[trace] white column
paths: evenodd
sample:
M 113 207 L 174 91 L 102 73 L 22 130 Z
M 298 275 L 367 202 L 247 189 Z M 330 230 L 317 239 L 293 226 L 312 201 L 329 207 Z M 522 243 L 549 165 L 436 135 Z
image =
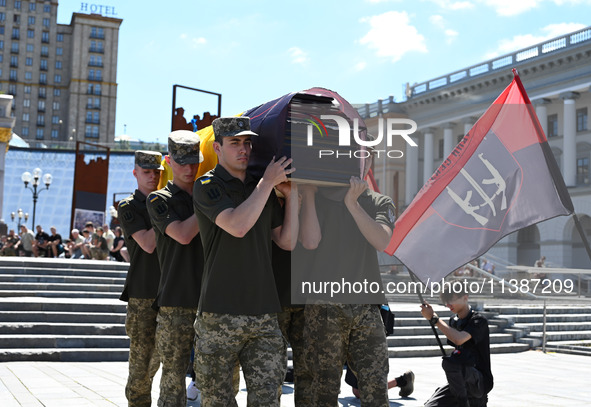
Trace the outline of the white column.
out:
M 567 187 L 576 186 L 576 180 L 576 110 L 575 99 L 579 97 L 579 94 L 575 92 L 567 92 L 560 95 L 564 102 L 563 127 L 564 136 L 563 137 L 563 176 Z
M 423 158 L 424 156 L 423 165 L 423 184 L 427 182 L 432 175 L 434 171 L 433 167 L 434 153 L 434 133 L 435 129 L 431 127 L 423 130 L 424 136 L 424 151 Z
M 413 147 L 406 143 L 405 162 L 405 205 L 409 205 L 418 191 L 418 168 L 419 156 L 418 151 L 419 147 Z M 418 137 L 411 135 L 412 140 L 418 145 Z
M 553 102 L 549 99 L 544 98 L 533 101 L 533 105 L 535 106 L 536 114 L 543 130 L 545 135 L 547 136 L 547 105 Z
M 457 123 L 449 122 L 443 126 L 444 130 L 443 129 L 444 137 L 443 156 L 444 160 L 448 157 L 457 143 L 455 142 L 453 134 L 453 130 L 456 124 Z
M 467 117 L 463 119 L 464 128 L 463 130 L 464 136 L 469 132 L 476 122 L 477 120 L 477 118 L 473 117 Z

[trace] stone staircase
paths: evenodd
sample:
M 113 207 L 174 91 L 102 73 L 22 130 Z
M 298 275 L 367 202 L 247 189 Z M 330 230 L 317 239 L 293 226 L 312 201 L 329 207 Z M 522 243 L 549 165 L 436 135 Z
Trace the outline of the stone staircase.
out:
M 126 361 L 128 357 L 129 340 L 125 333 L 125 322 L 126 304 L 118 300 L 123 287 L 128 264 L 105 261 L 2 257 L 0 261 L 0 361 L 22 361 L 26 360 L 43 361 Z
M 582 304 L 580 305 L 550 305 L 546 307 L 546 350 L 585 355 L 591 356 L 591 305 Z M 504 305 L 486 307 L 488 311 L 498 314 L 492 322 L 500 322 L 505 321 L 507 325 L 506 331 L 512 333 L 518 342 L 527 344 L 533 348 L 542 348 L 543 334 L 543 304 L 526 306 Z

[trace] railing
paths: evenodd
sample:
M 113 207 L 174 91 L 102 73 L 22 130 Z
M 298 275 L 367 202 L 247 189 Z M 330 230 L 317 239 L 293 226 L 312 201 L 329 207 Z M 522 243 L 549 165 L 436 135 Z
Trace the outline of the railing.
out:
M 414 97 L 428 92 L 454 83 L 498 70 L 507 66 L 519 63 L 543 56 L 554 51 L 566 49 L 591 40 L 591 27 L 587 27 L 579 31 L 546 41 L 525 49 L 493 59 L 484 62 L 438 78 L 407 87 L 407 98 L 411 99 Z M 375 116 L 386 112 L 380 106 L 382 102 L 381 99 L 374 103 L 366 105 L 357 109 L 362 117 L 366 118 Z

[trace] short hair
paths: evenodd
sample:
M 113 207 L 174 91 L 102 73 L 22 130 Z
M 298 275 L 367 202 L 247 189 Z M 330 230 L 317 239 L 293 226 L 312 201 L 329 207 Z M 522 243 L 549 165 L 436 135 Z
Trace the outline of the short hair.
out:
M 87 227 L 92 226 L 94 229 L 94 225 L 92 221 L 88 221 L 85 223 L 85 227 Z
M 446 304 L 450 302 L 455 298 L 459 298 L 465 296 L 463 295 L 468 295 L 465 285 L 460 280 L 460 284 L 454 284 L 454 282 L 447 283 L 443 285 L 441 293 L 440 298 L 443 304 Z
M 80 233 L 78 229 L 74 228 L 75 229 L 72 229 L 71 233 L 74 234 L 74 233 L 78 233 L 79 234 Z

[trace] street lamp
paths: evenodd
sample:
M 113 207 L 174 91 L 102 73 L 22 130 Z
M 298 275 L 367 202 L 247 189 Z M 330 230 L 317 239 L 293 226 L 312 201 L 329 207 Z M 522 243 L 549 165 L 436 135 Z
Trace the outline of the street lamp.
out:
M 47 187 L 38 191 L 37 189 L 39 185 L 42 172 L 40 168 L 35 168 L 32 174 L 27 171 L 22 174 L 21 179 L 24 183 L 25 188 L 27 188 L 32 191 L 33 195 L 33 209 L 32 228 L 34 231 L 35 223 L 36 205 L 39 194 L 42 191 L 48 189 L 52 181 L 52 176 L 48 173 L 43 176 L 43 182 Z M 27 185 L 32 182 L 32 188 Z
M 23 213 L 22 209 L 20 207 L 15 215 L 15 212 L 11 212 L 10 216 L 11 216 L 12 221 L 14 222 L 15 218 L 18 218 L 17 233 L 17 234 L 20 233 L 20 229 L 23 217 L 24 217 L 25 223 L 28 221 L 29 215 L 28 213 Z

